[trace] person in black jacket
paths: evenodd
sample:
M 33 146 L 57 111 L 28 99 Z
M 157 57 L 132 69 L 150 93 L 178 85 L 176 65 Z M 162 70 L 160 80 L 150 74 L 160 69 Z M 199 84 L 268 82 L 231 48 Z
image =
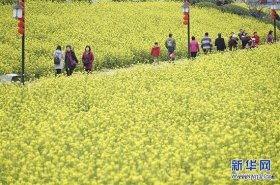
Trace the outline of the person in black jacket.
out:
M 217 46 L 217 51 L 224 51 L 226 48 L 225 42 L 223 37 L 222 39 L 221 33 L 218 33 L 218 38 L 216 38 L 215 43 L 216 48 Z
M 65 59 L 65 66 L 67 74 L 67 76 L 73 75 L 72 74 L 73 72 L 76 67 L 76 66 L 78 62 L 77 58 L 75 54 L 70 45 L 68 45 L 66 46 Z

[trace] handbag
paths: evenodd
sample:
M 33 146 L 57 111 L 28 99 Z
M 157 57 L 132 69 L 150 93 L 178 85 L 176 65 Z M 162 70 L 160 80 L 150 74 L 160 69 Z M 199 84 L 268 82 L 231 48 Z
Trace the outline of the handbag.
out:
M 85 59 L 86 60 L 83 60 L 84 65 L 88 65 L 90 63 L 89 60 Z
M 76 67 L 77 64 L 75 60 L 71 60 L 71 67 Z
M 71 67 L 75 68 L 77 64 L 77 62 L 72 58 L 72 54 L 70 54 L 70 61 Z

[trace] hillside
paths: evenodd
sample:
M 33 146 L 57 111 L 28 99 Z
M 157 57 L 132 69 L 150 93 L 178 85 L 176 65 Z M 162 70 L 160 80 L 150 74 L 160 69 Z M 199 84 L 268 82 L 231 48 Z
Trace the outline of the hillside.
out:
M 280 44 L 262 46 L 257 49 L 246 51 L 228 52 L 224 54 L 214 54 L 199 58 L 194 61 L 180 61 L 176 64 L 165 64 L 160 66 L 144 65 L 129 69 L 116 70 L 111 73 L 75 74 L 71 77 L 46 77 L 32 83 L 27 87 L 21 88 L 17 86 L 0 84 L 0 142 L 0 183 L 5 184 L 142 184 L 252 184 L 279 184 L 280 170 L 279 116 Z M 271 172 L 263 172 L 277 176 L 275 181 L 239 181 L 231 179 L 231 163 L 232 159 L 271 159 Z M 256 170 L 250 171 L 244 169 L 242 173 L 263 173 Z
M 88 43 L 92 46 L 96 58 L 95 65 L 95 69 L 106 68 L 114 68 L 139 63 L 145 63 L 150 61 L 149 54 L 151 45 L 157 40 L 163 48 L 163 52 L 161 60 L 166 60 L 167 55 L 163 46 L 165 40 L 170 32 L 172 32 L 177 42 L 177 58 L 186 57 L 187 47 L 187 29 L 182 23 L 183 18 L 181 10 L 181 3 L 168 2 L 132 3 L 99 3 L 95 4 L 77 3 L 57 3 L 43 2 L 40 7 L 36 2 L 28 2 L 26 5 L 26 74 L 29 79 L 36 75 L 43 76 L 53 72 L 53 66 L 52 53 L 58 44 L 62 45 L 64 49 L 67 44 L 73 45 L 78 56 L 81 56 L 84 49 Z M 209 32 L 211 38 L 215 39 L 218 32 L 222 32 L 225 38 L 233 31 L 237 33 L 240 28 L 245 28 L 247 32 L 252 33 L 258 31 L 263 40 L 268 31 L 272 29 L 272 25 L 259 22 L 255 20 L 221 12 L 210 8 L 199 8 L 191 7 L 191 35 L 196 36 L 200 41 L 205 32 Z M 0 8 L 2 14 L 0 24 L 0 73 L 20 73 L 21 63 L 21 40 L 17 32 L 17 22 L 12 17 L 11 6 L 3 4 Z M 82 70 L 80 65 L 78 70 Z

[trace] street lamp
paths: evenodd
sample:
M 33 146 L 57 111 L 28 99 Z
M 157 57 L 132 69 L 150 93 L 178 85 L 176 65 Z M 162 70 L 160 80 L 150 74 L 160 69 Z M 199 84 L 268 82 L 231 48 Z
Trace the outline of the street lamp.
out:
M 23 85 L 24 83 L 24 66 L 25 54 L 24 50 L 25 46 L 24 42 L 25 42 L 25 24 L 24 20 L 25 22 L 24 14 L 25 16 L 24 7 L 24 0 L 21 0 L 18 4 L 13 7 L 13 17 L 19 21 L 18 24 L 18 33 L 21 35 L 22 39 L 22 68 L 21 81 Z
M 187 42 L 188 46 L 188 58 L 190 58 L 190 24 L 189 9 L 190 3 L 187 1 L 186 0 L 182 6 L 182 10 L 184 15 L 183 20 L 184 20 L 183 23 L 185 25 L 187 25 L 188 35 L 188 44 Z
M 277 39 L 276 38 L 277 34 L 276 36 L 276 23 L 277 15 L 276 11 L 277 7 L 274 3 L 272 6 L 271 4 L 271 15 L 273 20 L 274 26 L 274 41 L 275 43 Z
M 189 6 L 185 4 L 182 6 L 182 9 L 183 13 L 188 13 L 189 11 Z
M 18 4 L 14 6 L 13 9 L 13 17 L 17 19 L 24 17 L 23 16 L 23 8 L 24 7 L 20 6 L 20 4 Z

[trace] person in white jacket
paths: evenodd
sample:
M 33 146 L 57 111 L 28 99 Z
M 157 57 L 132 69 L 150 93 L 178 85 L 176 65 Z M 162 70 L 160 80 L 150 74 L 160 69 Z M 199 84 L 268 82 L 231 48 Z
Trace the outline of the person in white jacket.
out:
M 59 44 L 54 52 L 53 56 L 54 58 L 54 67 L 56 71 L 56 74 L 61 74 L 63 67 L 63 60 L 64 58 L 61 46 Z

